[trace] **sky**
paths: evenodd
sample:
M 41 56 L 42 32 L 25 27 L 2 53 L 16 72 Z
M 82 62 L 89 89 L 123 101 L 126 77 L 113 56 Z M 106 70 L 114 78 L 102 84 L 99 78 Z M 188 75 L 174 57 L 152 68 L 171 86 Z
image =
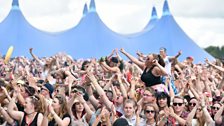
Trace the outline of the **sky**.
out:
M 224 45 L 224 0 L 168 0 L 169 4 L 170 10 L 177 22 L 183 30 L 187 33 L 189 37 L 193 39 L 199 46 L 204 48 L 212 45 L 215 46 L 220 46 L 220 47 Z M 89 6 L 90 0 L 19 0 L 21 10 L 23 14 L 29 23 L 36 28 L 44 31 L 53 32 L 57 32 L 66 30 L 76 26 L 79 22 L 82 17 L 82 13 L 84 5 L 86 2 Z M 98 13 L 102 21 L 113 31 L 122 34 L 127 34 L 139 32 L 143 29 L 150 19 L 151 11 L 153 6 L 155 6 L 157 10 L 158 16 L 161 17 L 162 13 L 162 7 L 165 0 L 95 0 L 97 13 Z M 0 0 L 0 23 L 6 17 L 10 10 L 12 0 Z

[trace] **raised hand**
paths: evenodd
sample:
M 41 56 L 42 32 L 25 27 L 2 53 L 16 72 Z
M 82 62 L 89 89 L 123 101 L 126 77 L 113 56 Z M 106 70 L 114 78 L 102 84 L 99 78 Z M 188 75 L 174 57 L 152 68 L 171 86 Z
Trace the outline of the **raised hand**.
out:
M 122 47 L 120 50 L 121 53 L 125 53 L 125 51 Z
M 208 59 L 206 58 L 205 57 L 205 61 L 208 65 L 210 63 Z
M 181 49 L 178 53 L 178 55 L 181 55 L 182 54 L 182 50 Z
M 2 89 L 4 94 L 7 95 L 8 95 L 8 93 L 7 89 L 3 86 L 0 87 Z
M 86 102 L 85 101 L 81 93 L 77 92 L 76 95 L 76 97 L 82 104 Z
M 152 61 L 153 65 L 157 65 L 155 66 L 159 65 L 158 60 L 155 59 Z
M 54 114 L 55 112 L 51 104 L 49 106 L 48 104 L 48 109 L 51 114 Z
M 33 49 L 34 48 L 30 48 L 29 50 L 31 54 L 33 50 Z

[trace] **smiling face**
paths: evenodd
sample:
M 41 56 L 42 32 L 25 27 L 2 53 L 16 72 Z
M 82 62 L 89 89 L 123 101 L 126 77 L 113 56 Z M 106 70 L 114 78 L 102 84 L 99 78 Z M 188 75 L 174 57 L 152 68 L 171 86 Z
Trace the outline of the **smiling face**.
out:
M 160 108 L 165 108 L 167 105 L 167 98 L 165 97 L 162 97 L 158 98 L 158 103 Z
M 28 96 L 25 100 L 24 111 L 26 114 L 29 114 L 35 111 L 34 109 L 34 105 L 31 101 L 33 100 L 29 97 Z
M 184 109 L 184 100 L 180 98 L 174 98 L 173 101 L 173 105 L 174 111 L 175 113 L 179 113 L 183 111 Z
M 155 99 L 154 95 L 151 94 L 153 93 L 149 92 L 151 91 L 145 90 L 143 94 L 143 102 L 146 103 L 153 103 Z
M 124 112 L 126 117 L 132 117 L 134 114 L 135 109 L 133 103 L 126 103 L 124 106 Z
M 146 66 L 150 66 L 151 65 L 153 60 L 154 60 L 154 58 L 152 54 L 150 54 L 146 57 L 145 64 Z

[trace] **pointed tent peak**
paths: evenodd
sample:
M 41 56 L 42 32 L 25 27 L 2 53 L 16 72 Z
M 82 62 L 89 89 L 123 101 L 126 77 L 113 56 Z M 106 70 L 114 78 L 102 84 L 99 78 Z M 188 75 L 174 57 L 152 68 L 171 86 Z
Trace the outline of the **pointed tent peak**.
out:
M 154 19 L 158 19 L 157 14 L 157 12 L 155 6 L 153 6 L 151 16 L 151 20 Z
M 10 9 L 15 10 L 19 10 L 19 0 L 13 0 L 12 3 L 12 8 Z
M 12 2 L 12 6 L 16 6 L 19 7 L 19 1 L 17 0 L 13 0 Z
M 169 0 L 165 0 L 164 2 L 163 9 L 163 16 L 167 15 L 171 15 L 169 8 L 168 1 Z
M 95 0 L 91 0 L 90 3 L 90 12 L 95 12 L 96 10 L 95 4 Z
M 86 16 L 88 12 L 88 8 L 86 2 L 83 9 L 83 16 Z

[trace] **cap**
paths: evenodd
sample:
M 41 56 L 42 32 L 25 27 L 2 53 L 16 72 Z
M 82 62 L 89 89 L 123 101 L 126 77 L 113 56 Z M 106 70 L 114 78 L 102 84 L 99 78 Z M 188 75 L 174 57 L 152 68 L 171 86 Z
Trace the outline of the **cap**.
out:
M 195 59 L 191 56 L 189 56 L 185 59 L 189 59 L 192 60 Z
M 113 63 L 118 63 L 119 62 L 117 58 L 116 57 L 112 57 L 111 60 Z
M 52 93 L 54 92 L 54 89 L 52 85 L 48 83 L 46 83 L 45 85 L 44 83 L 44 88 L 45 86 L 48 90 L 51 97 L 52 97 Z

